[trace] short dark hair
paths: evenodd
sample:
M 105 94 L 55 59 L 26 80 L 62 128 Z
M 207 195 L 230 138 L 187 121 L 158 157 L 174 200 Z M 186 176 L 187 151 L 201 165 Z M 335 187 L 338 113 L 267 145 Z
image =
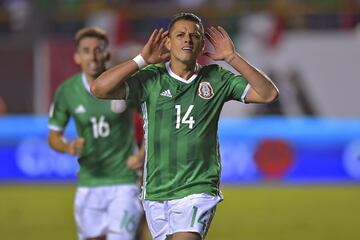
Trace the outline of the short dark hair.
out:
M 196 15 L 192 13 L 181 12 L 179 13 L 174 15 L 171 20 L 168 26 L 168 32 L 170 33 L 175 23 L 180 20 L 188 20 L 194 22 L 200 26 L 200 31 L 203 36 L 204 32 L 204 26 L 203 26 L 201 18 Z
M 103 30 L 103 29 L 96 27 L 87 27 L 79 30 L 78 31 L 75 36 L 76 47 L 77 45 L 78 47 L 80 42 L 83 38 L 90 37 L 94 37 L 99 39 L 104 40 L 105 44 L 108 45 L 109 41 L 106 31 Z

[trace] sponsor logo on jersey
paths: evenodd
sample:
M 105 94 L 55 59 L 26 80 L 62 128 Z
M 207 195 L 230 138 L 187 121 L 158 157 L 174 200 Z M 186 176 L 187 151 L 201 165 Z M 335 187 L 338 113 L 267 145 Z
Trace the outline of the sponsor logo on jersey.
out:
M 198 89 L 198 95 L 202 98 L 207 100 L 212 98 L 214 96 L 214 92 L 212 87 L 210 83 L 208 82 L 201 82 Z
M 164 91 L 160 93 L 160 96 L 170 97 L 171 99 L 172 95 L 169 89 L 165 90 Z
M 77 106 L 75 110 L 76 115 L 77 114 L 81 113 L 85 113 L 86 111 L 85 107 L 81 104 Z
M 125 111 L 126 109 L 126 101 L 124 100 L 111 100 L 111 105 L 110 107 L 112 112 L 117 113 L 121 113 Z

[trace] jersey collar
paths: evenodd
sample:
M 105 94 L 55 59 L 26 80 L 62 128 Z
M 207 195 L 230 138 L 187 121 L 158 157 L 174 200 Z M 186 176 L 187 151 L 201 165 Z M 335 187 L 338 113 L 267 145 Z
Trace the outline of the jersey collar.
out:
M 89 93 L 91 95 L 93 95 L 90 90 L 90 87 L 87 81 L 86 76 L 83 72 L 81 75 L 83 84 L 85 88 Z
M 175 74 L 171 69 L 170 65 L 170 61 L 169 61 L 165 63 L 165 66 L 168 73 L 171 77 L 177 80 L 187 84 L 191 83 L 198 75 L 199 72 L 201 68 L 201 67 L 202 66 L 197 63 L 196 65 L 194 74 L 188 79 L 185 79 Z

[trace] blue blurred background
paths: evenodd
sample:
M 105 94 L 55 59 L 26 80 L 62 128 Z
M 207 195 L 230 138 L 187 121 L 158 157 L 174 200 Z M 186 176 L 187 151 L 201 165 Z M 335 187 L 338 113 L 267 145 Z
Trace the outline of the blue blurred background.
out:
M 309 117 L 305 118 L 297 117 L 286 118 L 282 117 L 269 116 L 267 117 L 239 118 L 222 118 L 219 127 L 219 135 L 221 146 L 222 164 L 222 182 L 232 184 L 249 184 L 267 181 L 281 181 L 288 184 L 341 183 L 360 183 L 360 128 L 358 119 L 346 119 Z M 0 118 L 0 156 L 1 160 L 0 181 L 4 183 L 17 182 L 48 183 L 68 183 L 75 182 L 77 167 L 76 158 L 63 154 L 57 153 L 50 149 L 47 143 L 47 120 L 46 116 L 9 115 Z M 70 138 L 76 136 L 74 124 L 72 122 L 66 134 Z

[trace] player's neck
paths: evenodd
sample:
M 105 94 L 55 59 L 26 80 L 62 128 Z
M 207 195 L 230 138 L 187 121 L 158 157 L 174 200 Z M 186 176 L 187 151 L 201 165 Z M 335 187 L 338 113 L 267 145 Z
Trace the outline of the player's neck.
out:
M 186 64 L 182 62 L 176 61 L 171 61 L 170 63 L 170 67 L 173 73 L 180 77 L 184 79 L 189 79 L 196 71 L 196 62 L 190 64 Z
M 94 77 L 85 73 L 84 73 L 86 80 L 89 85 L 91 85 L 91 83 L 96 79 Z

